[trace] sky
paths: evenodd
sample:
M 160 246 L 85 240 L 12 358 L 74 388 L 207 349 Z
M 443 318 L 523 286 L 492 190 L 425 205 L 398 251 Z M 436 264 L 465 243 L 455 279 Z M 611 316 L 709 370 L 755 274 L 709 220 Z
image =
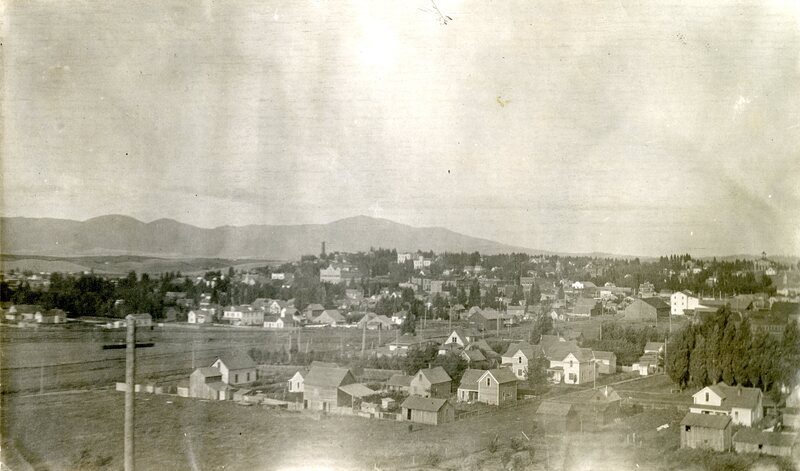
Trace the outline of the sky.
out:
M 438 0 L 435 6 L 452 20 L 443 25 L 430 0 L 334 2 L 99 1 L 6 1 L 2 16 L 3 79 L 0 207 L 4 216 L 50 217 L 83 220 L 105 214 L 126 214 L 145 221 L 168 218 L 200 226 L 323 223 L 357 215 L 376 216 L 415 226 L 437 226 L 530 249 L 646 255 L 690 252 L 702 256 L 749 253 L 800 255 L 800 9 L 794 1 L 720 2 L 561 1 L 557 2 Z

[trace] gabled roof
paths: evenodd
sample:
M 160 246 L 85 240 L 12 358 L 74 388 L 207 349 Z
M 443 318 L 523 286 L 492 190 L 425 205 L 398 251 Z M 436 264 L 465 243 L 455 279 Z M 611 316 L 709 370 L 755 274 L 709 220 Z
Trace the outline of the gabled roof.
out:
M 516 382 L 517 378 L 510 369 L 506 368 L 498 368 L 494 369 L 488 370 L 480 377 L 479 381 L 485 378 L 487 375 L 491 375 L 497 382 L 501 384 L 511 382 Z
M 360 383 L 353 383 L 342 386 L 338 388 L 350 396 L 361 398 L 376 394 L 376 392 Z
M 441 366 L 437 366 L 437 367 L 421 369 L 418 371 L 417 376 L 421 373 L 431 384 L 436 384 L 453 381 L 447 373 Z
M 726 415 L 706 414 L 690 413 L 692 412 L 686 414 L 680 424 L 683 426 L 687 425 L 692 426 L 723 430 L 731 423 L 731 418 Z
M 448 401 L 444 399 L 434 398 L 425 398 L 420 396 L 412 395 L 407 398 L 401 405 L 402 408 L 432 412 L 438 412 Z
M 409 375 L 397 374 L 393 374 L 386 383 L 388 386 L 403 387 L 410 387 L 410 384 L 413 377 Z
M 595 403 L 608 403 L 622 400 L 617 392 L 612 388 L 608 386 L 604 386 L 606 387 L 598 389 L 591 395 L 590 402 Z
M 536 415 L 541 415 L 564 416 L 568 415 L 573 409 L 572 404 L 549 401 L 546 400 L 542 402 L 538 408 L 537 407 Z
M 477 390 L 478 388 L 477 381 L 482 377 L 486 370 L 468 368 L 464 371 L 459 387 L 460 389 Z
M 614 360 L 616 359 L 616 355 L 612 352 L 602 351 L 593 351 L 595 359 L 600 360 Z
M 647 342 L 644 348 L 644 352 L 659 351 L 657 352 L 663 351 L 664 347 L 665 346 L 663 342 Z
M 756 388 L 736 386 L 728 386 L 725 382 L 720 382 L 715 385 L 708 387 L 723 398 L 722 405 L 727 408 L 731 407 L 751 409 L 758 407 L 758 401 L 762 394 L 760 389 Z
M 324 307 L 322 305 L 315 303 L 311 304 L 310 304 L 303 310 L 308 311 L 315 311 L 317 310 L 324 311 Z
M 565 354 L 562 360 L 568 357 L 570 354 L 575 357 L 578 362 L 582 363 L 590 361 L 594 358 L 592 350 L 588 348 L 576 348 L 578 349 L 571 350 Z M 556 357 L 552 357 L 555 359 Z
M 641 298 L 640 300 L 645 303 L 657 309 L 668 309 L 671 307 L 667 303 L 660 298 L 656 297 L 649 298 Z
M 234 370 L 254 368 L 257 366 L 250 356 L 245 353 L 237 351 L 232 351 L 223 353 L 217 356 L 217 359 L 221 360 L 224 365 L 230 370 Z
M 344 368 L 335 368 L 316 366 L 312 366 L 304 381 L 306 385 L 325 387 L 339 387 L 343 385 L 348 375 L 352 378 L 352 375 L 348 369 Z
M 462 355 L 466 355 L 468 362 L 481 361 L 487 360 L 486 358 L 480 350 L 476 349 L 468 349 L 463 351 Z
M 217 368 L 211 367 L 202 367 L 197 369 L 193 372 L 205 377 L 213 377 L 222 375 L 221 371 Z

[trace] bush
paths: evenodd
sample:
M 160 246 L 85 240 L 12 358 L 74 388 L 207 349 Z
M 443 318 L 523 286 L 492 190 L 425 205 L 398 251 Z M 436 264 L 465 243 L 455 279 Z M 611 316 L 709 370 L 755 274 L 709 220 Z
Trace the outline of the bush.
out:
M 438 466 L 442 462 L 442 457 L 438 453 L 431 451 L 424 457 L 423 461 L 426 465 L 434 467 Z
M 520 451 L 524 449 L 525 447 L 525 442 L 521 439 L 517 437 L 512 437 L 510 441 L 510 446 L 512 450 L 516 451 Z

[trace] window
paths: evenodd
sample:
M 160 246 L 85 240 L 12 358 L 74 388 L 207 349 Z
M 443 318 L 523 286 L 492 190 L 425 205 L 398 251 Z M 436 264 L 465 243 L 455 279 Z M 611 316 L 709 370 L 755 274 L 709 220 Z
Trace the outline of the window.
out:
M 235 374 L 234 377 L 234 382 L 237 383 L 239 382 L 238 375 L 239 374 Z
M 705 394 L 705 401 L 708 402 L 709 402 L 709 394 L 707 391 Z
M 250 379 L 250 375 L 249 371 L 246 375 L 246 379 L 249 383 Z
M 456 343 L 457 341 L 457 337 L 455 336 L 453 336 L 451 340 L 452 343 Z
M 685 427 L 685 431 L 688 432 L 692 431 L 691 430 L 691 426 L 690 425 L 686 425 Z
M 520 363 L 521 365 L 522 361 L 522 357 L 518 357 L 518 363 Z
M 491 385 L 491 379 L 489 378 L 487 378 L 486 385 L 489 386 Z

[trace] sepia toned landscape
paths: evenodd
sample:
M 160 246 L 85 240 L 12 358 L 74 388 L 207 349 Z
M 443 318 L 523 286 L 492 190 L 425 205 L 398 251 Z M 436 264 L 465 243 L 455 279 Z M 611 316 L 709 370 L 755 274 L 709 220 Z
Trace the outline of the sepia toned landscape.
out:
M 458 0 L 308 2 L 9 2 L 0 8 L 0 125 L 0 470 L 324 470 L 407 471 L 800 470 L 800 9 L 791 2 L 505 2 Z

